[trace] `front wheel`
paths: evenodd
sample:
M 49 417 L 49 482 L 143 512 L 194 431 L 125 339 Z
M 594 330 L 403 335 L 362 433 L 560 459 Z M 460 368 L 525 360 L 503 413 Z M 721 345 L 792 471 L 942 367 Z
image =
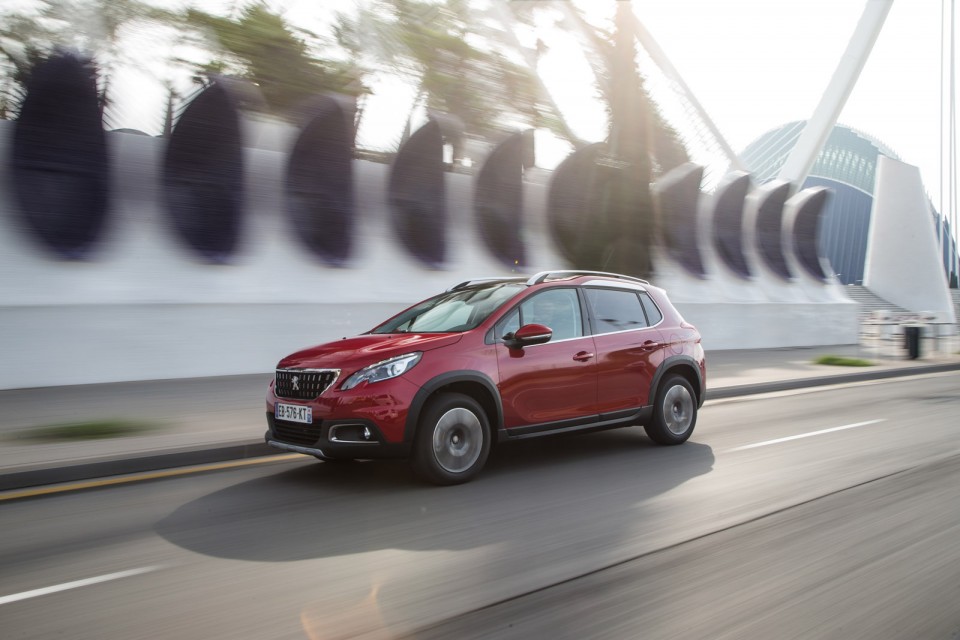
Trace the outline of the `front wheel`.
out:
M 463 483 L 473 478 L 483 467 L 489 454 L 491 443 L 490 429 L 487 417 L 479 403 L 469 396 L 458 393 L 443 393 L 430 400 L 423 412 L 415 438 L 412 460 L 413 470 L 424 479 L 437 485 L 449 485 Z
M 680 375 L 670 375 L 664 381 L 658 390 L 651 424 L 645 426 L 646 433 L 656 444 L 667 445 L 674 445 L 684 443 L 693 432 L 697 417 L 697 401 L 690 383 Z

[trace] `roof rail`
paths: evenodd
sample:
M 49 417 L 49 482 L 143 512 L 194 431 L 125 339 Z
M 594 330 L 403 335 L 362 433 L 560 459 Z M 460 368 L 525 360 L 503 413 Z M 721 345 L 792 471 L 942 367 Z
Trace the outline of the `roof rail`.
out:
M 450 292 L 463 289 L 473 284 L 477 284 L 485 282 L 504 281 L 508 282 L 511 281 L 524 281 L 526 278 L 522 276 L 509 277 L 511 276 L 500 276 L 498 277 L 493 277 L 475 278 L 463 281 L 447 289 L 446 292 Z
M 592 275 L 608 277 L 636 282 L 646 285 L 651 285 L 647 280 L 621 274 L 607 272 L 584 270 L 558 270 L 554 271 L 546 271 L 538 273 L 531 277 L 526 283 L 528 286 L 542 283 L 548 279 L 557 276 L 562 276 L 571 277 Z

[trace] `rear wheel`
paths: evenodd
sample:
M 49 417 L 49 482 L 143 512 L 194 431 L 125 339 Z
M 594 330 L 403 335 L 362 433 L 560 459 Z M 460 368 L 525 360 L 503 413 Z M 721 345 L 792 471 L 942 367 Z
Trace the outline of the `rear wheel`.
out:
M 435 484 L 444 485 L 463 483 L 473 478 L 483 467 L 489 454 L 491 443 L 490 429 L 487 417 L 481 406 L 471 397 L 458 393 L 444 393 L 432 398 L 423 411 L 415 438 L 412 460 L 414 471 L 422 478 Z
M 662 445 L 674 445 L 684 443 L 693 432 L 697 417 L 697 401 L 690 383 L 680 375 L 669 375 L 660 386 L 657 393 L 652 422 L 645 426 L 646 433 L 655 442 Z

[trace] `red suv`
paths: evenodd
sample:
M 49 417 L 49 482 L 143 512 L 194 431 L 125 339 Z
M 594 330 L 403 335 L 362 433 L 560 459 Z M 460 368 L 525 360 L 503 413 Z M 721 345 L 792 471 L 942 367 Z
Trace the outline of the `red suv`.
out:
M 642 280 L 622 275 L 587 271 L 550 271 L 530 277 L 510 277 L 465 281 L 404 311 L 365 334 L 305 349 L 281 359 L 267 396 L 267 443 L 279 449 L 303 453 L 327 460 L 409 456 L 418 475 L 437 484 L 456 484 L 473 478 L 485 464 L 493 443 L 559 433 L 641 425 L 656 444 L 681 444 L 690 437 L 705 395 L 705 359 L 699 332 L 682 318 L 663 291 Z

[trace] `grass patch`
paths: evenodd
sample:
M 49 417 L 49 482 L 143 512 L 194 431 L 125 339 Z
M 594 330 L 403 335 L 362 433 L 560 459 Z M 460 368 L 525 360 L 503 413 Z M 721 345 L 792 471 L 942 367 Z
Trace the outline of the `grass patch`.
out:
M 830 355 L 825 355 L 814 360 L 814 364 L 855 367 L 861 367 L 874 366 L 873 362 L 864 359 Z
M 93 440 L 138 435 L 161 428 L 159 424 L 147 422 L 117 419 L 100 420 L 39 426 L 17 431 L 14 438 L 45 441 L 68 440 Z

